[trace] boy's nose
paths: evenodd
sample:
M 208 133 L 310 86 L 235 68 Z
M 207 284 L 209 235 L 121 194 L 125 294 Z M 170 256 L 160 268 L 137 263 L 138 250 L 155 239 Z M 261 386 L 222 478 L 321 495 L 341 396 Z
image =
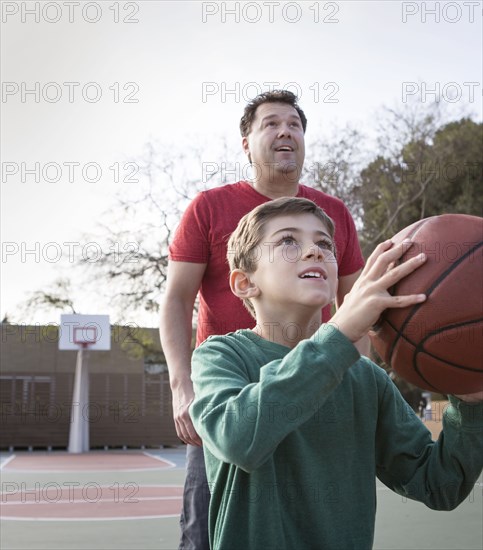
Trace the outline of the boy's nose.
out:
M 323 260 L 324 258 L 323 250 L 318 246 L 314 244 L 312 244 L 305 248 L 305 253 L 303 254 L 303 258 L 306 259 L 312 259 Z

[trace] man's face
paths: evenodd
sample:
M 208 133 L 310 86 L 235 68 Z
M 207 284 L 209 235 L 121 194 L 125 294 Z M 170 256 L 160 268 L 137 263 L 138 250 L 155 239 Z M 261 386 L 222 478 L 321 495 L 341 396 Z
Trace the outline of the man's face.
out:
M 274 176 L 286 175 L 288 182 L 297 183 L 302 170 L 305 154 L 304 134 L 301 120 L 295 108 L 283 103 L 264 103 L 257 108 L 249 135 L 243 138 L 243 147 L 250 160 L 255 166 L 255 176 L 268 182 Z
M 260 244 L 256 270 L 249 277 L 258 289 L 258 307 L 271 314 L 276 313 L 284 315 L 297 308 L 317 310 L 335 300 L 337 285 L 337 264 L 334 252 L 334 244 L 324 223 L 312 213 L 293 215 L 286 215 L 274 218 L 267 223 L 264 230 L 264 236 Z

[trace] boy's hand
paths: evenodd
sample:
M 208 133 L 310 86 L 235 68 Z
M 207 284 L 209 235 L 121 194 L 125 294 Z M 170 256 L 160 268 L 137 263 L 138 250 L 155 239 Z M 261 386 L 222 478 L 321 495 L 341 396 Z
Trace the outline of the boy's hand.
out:
M 379 318 L 382 312 L 388 308 L 402 308 L 423 302 L 427 297 L 423 294 L 400 296 L 391 296 L 387 289 L 393 286 L 400 280 L 425 263 L 426 258 L 425 254 L 420 254 L 406 261 L 400 265 L 395 266 L 396 261 L 411 247 L 411 242 L 407 240 L 396 246 L 388 240 L 378 245 L 367 261 L 365 267 L 349 293 L 345 297 L 344 302 L 331 319 L 330 324 L 334 325 L 347 337 L 354 343 L 363 337 Z
M 468 403 L 478 403 L 483 402 L 483 391 L 480 391 L 475 393 L 462 395 L 456 395 L 454 396 L 461 400 Z

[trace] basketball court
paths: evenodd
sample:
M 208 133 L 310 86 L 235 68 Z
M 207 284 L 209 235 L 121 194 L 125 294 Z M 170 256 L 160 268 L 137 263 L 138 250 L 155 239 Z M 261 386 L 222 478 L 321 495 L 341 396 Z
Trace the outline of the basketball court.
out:
M 27 452 L 2 455 L 1 471 L 1 520 L 0 543 L 2 550 L 91 550 L 118 549 L 127 550 L 176 550 L 179 536 L 178 522 L 184 476 L 185 454 L 184 447 L 151 451 L 93 451 L 79 455 L 62 452 Z M 405 500 L 377 482 L 378 509 L 374 550 L 420 550 L 425 549 L 474 550 L 483 548 L 482 520 L 483 516 L 482 479 L 467 499 L 454 512 L 435 512 L 418 503 Z
M 158 451 L 92 451 L 88 453 L 44 452 L 17 453 L 2 456 L 1 483 L 1 524 L 0 545 L 2 549 L 48 549 L 53 550 L 76 549 L 126 549 L 175 548 L 178 537 L 178 524 L 184 475 L 184 448 Z

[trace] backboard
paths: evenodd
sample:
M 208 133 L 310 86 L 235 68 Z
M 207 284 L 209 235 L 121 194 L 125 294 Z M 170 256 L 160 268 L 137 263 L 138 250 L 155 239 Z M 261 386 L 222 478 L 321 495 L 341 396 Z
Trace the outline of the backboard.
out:
M 85 347 L 90 351 L 103 351 L 110 350 L 111 346 L 111 329 L 108 315 L 95 315 L 67 314 L 61 316 L 61 321 L 59 329 L 59 350 L 78 350 Z

